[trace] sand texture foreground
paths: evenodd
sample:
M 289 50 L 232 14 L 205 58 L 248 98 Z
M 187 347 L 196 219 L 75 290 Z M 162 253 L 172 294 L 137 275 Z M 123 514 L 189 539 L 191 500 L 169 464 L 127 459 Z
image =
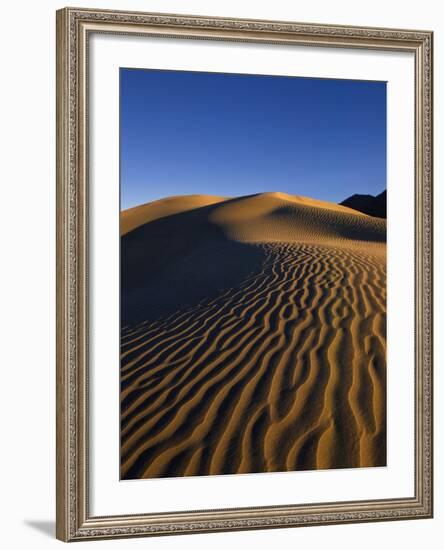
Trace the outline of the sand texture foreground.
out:
M 170 198 L 122 212 L 121 236 L 121 479 L 381 466 L 386 465 L 386 220 L 372 217 L 343 206 L 279 193 L 267 193 L 234 199 L 199 196 Z

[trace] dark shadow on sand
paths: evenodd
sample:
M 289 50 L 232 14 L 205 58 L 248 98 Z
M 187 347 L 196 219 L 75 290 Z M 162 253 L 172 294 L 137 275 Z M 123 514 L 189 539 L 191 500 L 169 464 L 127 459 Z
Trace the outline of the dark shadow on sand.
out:
M 121 307 L 122 325 L 158 319 L 184 308 L 194 306 L 203 300 L 217 298 L 226 290 L 235 288 L 247 278 L 260 270 L 264 260 L 264 254 L 260 247 L 231 240 L 218 225 L 211 222 L 210 217 L 218 205 L 210 205 L 158 219 L 144 225 L 122 237 L 121 242 Z

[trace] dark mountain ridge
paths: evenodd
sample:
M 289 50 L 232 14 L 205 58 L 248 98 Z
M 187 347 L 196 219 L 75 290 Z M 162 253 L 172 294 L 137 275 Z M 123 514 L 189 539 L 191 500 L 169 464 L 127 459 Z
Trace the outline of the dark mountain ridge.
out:
M 360 194 L 355 194 L 349 197 L 340 203 L 338 204 L 345 206 L 374 217 L 386 218 L 386 212 L 387 208 L 386 203 L 386 190 L 385 190 L 377 196 Z

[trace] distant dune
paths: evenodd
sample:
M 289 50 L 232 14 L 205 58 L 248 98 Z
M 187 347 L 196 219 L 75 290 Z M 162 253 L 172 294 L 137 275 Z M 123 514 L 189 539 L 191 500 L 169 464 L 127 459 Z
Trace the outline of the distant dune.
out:
M 233 199 L 205 196 L 173 197 L 124 211 L 121 215 L 122 332 L 121 337 L 121 475 L 123 479 L 378 466 L 386 465 L 386 326 L 386 222 L 344 206 L 281 193 L 266 193 Z
M 341 202 L 340 204 L 351 208 L 361 212 L 375 217 L 386 218 L 387 214 L 387 206 L 386 191 L 384 191 L 376 196 L 371 195 L 355 194 Z

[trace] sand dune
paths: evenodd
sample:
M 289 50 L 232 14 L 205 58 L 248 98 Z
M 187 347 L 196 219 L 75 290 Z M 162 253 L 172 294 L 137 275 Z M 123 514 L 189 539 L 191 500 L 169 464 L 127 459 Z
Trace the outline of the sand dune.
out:
M 123 213 L 127 230 L 122 235 L 121 428 L 121 475 L 123 479 L 372 466 L 386 465 L 385 374 L 386 259 L 385 220 L 367 216 L 346 207 L 279 193 L 267 193 L 238 199 L 174 197 L 169 209 L 159 209 L 155 202 Z
M 342 201 L 340 204 L 352 208 L 361 212 L 375 217 L 386 218 L 387 216 L 387 192 L 386 190 L 375 196 L 371 195 L 355 194 Z
M 188 196 L 169 197 L 134 207 L 121 212 L 120 223 L 120 234 L 124 235 L 142 225 L 160 218 L 201 207 L 224 201 L 226 199 L 222 197 L 203 195 L 192 195 Z

